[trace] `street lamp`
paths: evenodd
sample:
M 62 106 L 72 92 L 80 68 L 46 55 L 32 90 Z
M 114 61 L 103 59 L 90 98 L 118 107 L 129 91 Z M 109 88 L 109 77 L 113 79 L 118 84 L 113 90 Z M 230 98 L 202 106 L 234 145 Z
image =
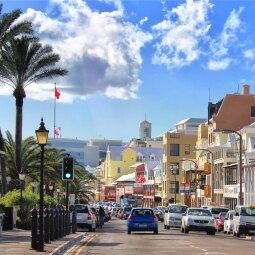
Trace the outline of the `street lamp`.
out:
M 185 162 L 186 161 L 194 163 L 195 167 L 195 205 L 197 208 L 197 169 L 198 167 L 196 161 L 195 161 L 191 159 L 187 159 L 185 158 L 178 161 L 183 162 Z
M 211 156 L 211 202 L 214 202 L 214 168 L 213 153 L 211 150 L 202 148 L 194 148 L 193 150 L 194 152 L 199 151 L 201 151 L 209 153 Z
M 54 188 L 52 184 L 49 185 L 50 196 L 53 196 L 53 192 L 52 194 L 53 188 Z
M 47 143 L 49 131 L 46 129 L 43 120 L 43 118 L 41 118 L 41 121 L 39 129 L 35 131 L 38 143 L 41 148 L 41 158 L 40 177 L 40 191 L 39 210 L 39 235 L 38 250 L 40 251 L 44 251 L 44 220 L 43 216 L 44 202 L 44 192 L 43 188 L 44 174 L 44 148 Z
M 23 173 L 19 173 L 20 187 L 20 192 L 21 190 L 20 197 L 20 217 L 22 214 L 22 209 L 23 195 L 22 197 L 23 193 L 22 195 L 24 180 L 25 182 L 25 174 Z
M 240 205 L 243 205 L 243 196 L 242 189 L 243 175 L 242 158 L 243 151 L 242 150 L 243 145 L 242 134 L 239 132 L 234 130 L 226 129 L 221 130 L 217 129 L 213 131 L 215 132 L 232 133 L 234 133 L 239 136 L 239 180 L 240 184 L 239 197 L 239 201 Z

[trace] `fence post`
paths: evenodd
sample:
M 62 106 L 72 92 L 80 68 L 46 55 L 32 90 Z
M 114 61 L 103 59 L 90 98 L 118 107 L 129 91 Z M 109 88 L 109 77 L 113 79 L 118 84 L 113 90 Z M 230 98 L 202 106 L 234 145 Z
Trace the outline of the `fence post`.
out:
M 55 240 L 54 229 L 55 229 L 54 222 L 54 210 L 52 207 L 49 211 L 50 215 L 50 241 L 54 241 Z
M 49 210 L 47 207 L 44 211 L 45 215 L 44 224 L 45 234 L 44 239 L 45 243 L 50 243 L 50 221 Z
M 31 248 L 33 249 L 37 249 L 37 242 L 38 226 L 38 218 L 37 220 L 38 215 L 37 211 L 35 208 L 31 210 Z
M 54 216 L 54 238 L 57 239 L 59 238 L 59 212 L 58 208 L 56 208 L 53 210 Z
M 77 214 L 75 210 L 73 210 L 72 215 L 72 233 L 76 233 L 77 229 Z

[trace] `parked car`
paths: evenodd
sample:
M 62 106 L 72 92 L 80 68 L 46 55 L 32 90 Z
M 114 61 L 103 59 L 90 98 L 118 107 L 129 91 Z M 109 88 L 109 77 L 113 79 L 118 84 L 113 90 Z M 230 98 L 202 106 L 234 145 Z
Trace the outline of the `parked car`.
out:
M 157 209 L 154 209 L 154 213 L 157 217 L 159 221 L 164 222 L 164 216 L 162 211 Z
M 255 206 L 236 206 L 234 215 L 233 220 L 233 235 L 239 237 L 242 235 L 254 234 L 255 232 Z
M 132 231 L 152 231 L 155 233 L 153 234 L 158 234 L 158 219 L 153 210 L 148 208 L 133 208 L 128 218 L 127 223 L 127 230 L 128 234 L 131 234 Z
M 176 227 L 180 228 L 181 227 L 182 219 L 183 214 L 185 213 L 188 207 L 186 205 L 182 205 L 170 204 L 166 210 L 165 209 L 164 220 L 164 228 L 166 229 L 170 229 L 170 227 Z
M 75 204 L 75 209 L 77 213 L 77 226 L 80 227 L 84 228 L 88 228 L 90 232 L 95 231 L 96 227 L 96 217 L 93 213 L 89 205 L 79 204 Z
M 210 210 L 214 217 L 214 218 L 218 217 L 221 212 L 226 212 L 226 214 L 229 210 L 230 209 L 218 206 L 203 206 L 202 208 Z
M 214 218 L 212 214 L 209 210 L 202 208 L 188 208 L 186 212 L 183 216 L 182 218 L 181 231 L 183 233 L 189 233 L 189 231 L 204 231 L 209 235 L 215 235 L 215 231 L 216 233 Z
M 215 227 L 217 232 L 219 232 L 223 231 L 224 227 L 224 223 L 227 213 L 228 212 L 221 212 L 215 219 Z
M 125 207 L 123 211 L 123 219 L 126 220 L 127 220 L 127 219 L 131 213 L 132 208 L 128 207 Z
M 224 223 L 224 233 L 226 234 L 230 234 L 233 230 L 233 220 L 234 212 L 235 212 L 234 210 L 230 210 L 229 212 L 228 210 Z

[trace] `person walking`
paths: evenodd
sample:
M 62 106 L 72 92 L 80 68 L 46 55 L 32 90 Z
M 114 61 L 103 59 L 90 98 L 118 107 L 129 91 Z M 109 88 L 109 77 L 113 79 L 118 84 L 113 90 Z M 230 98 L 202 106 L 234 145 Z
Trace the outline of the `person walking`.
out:
M 98 213 L 99 215 L 99 226 L 101 229 L 104 223 L 105 212 L 103 208 L 100 206 Z

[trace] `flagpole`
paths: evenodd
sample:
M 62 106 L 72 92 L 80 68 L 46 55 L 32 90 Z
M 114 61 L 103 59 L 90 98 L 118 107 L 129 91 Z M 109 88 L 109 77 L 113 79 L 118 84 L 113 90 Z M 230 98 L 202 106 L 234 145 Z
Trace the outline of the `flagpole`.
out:
M 56 127 L 56 84 L 55 82 L 54 96 L 54 131 L 53 129 L 54 135 L 54 141 L 56 137 L 55 133 Z

